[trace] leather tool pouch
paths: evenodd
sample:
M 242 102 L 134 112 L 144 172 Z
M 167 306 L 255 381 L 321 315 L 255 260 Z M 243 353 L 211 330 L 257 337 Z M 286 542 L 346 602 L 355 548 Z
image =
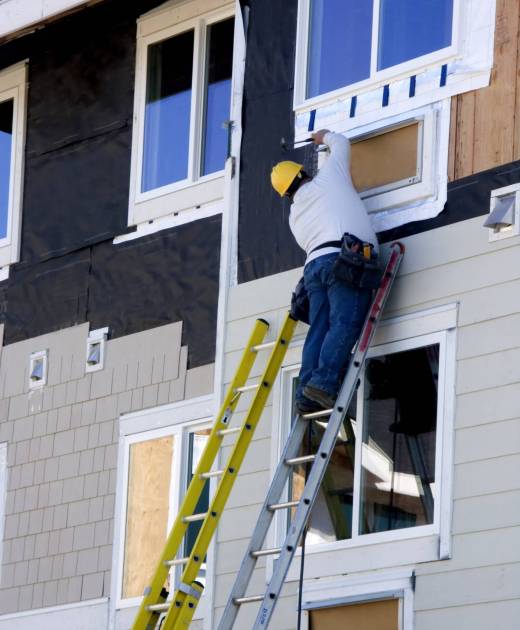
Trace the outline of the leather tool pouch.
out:
M 309 324 L 309 302 L 308 295 L 305 289 L 303 276 L 299 281 L 292 295 L 290 314 L 296 319 L 304 323 Z
M 377 255 L 371 252 L 370 259 L 364 256 L 363 251 L 365 243 L 352 234 L 344 233 L 342 240 L 341 250 L 335 263 L 333 269 L 333 273 L 336 279 L 353 288 L 376 289 L 379 287 L 382 277 L 382 273 L 378 266 Z

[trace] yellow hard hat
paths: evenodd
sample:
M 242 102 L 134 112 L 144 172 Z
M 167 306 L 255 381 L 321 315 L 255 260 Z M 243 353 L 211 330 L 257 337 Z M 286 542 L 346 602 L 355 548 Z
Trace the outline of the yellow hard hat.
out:
M 303 165 L 292 161 L 282 161 L 274 166 L 271 172 L 271 182 L 274 189 L 283 197 L 296 177 L 303 168 Z

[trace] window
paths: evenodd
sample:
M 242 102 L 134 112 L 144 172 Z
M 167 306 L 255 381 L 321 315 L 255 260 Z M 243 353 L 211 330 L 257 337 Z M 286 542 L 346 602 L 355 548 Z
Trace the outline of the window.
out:
M 19 253 L 23 175 L 23 156 L 25 140 L 26 67 L 24 63 L 7 69 L 0 72 L 0 267 L 4 267 L 19 260 Z
M 192 424 L 180 425 L 128 436 L 125 441 L 125 461 L 124 480 L 126 495 L 126 508 L 124 514 L 123 555 L 120 599 L 135 603 L 136 598 L 140 598 L 154 571 L 186 488 L 196 467 L 210 431 L 206 425 Z M 181 555 L 189 555 L 201 525 L 200 521 L 189 525 L 184 551 L 180 550 Z M 197 507 L 197 511 L 207 511 L 209 504 L 209 480 Z M 205 564 L 198 579 L 205 582 Z M 167 584 L 166 588 L 171 592 L 174 584 Z
M 404 564 L 450 557 L 451 486 L 453 437 L 453 392 L 455 361 L 455 334 L 457 307 L 452 304 L 382 321 L 367 355 L 359 386 L 340 432 L 308 523 L 306 566 L 311 576 L 319 577 L 325 565 L 330 572 L 339 572 L 346 562 L 351 573 L 366 569 L 367 563 L 376 568 L 394 567 Z M 281 419 L 279 442 L 273 446 L 273 461 L 277 461 L 289 429 L 291 409 L 299 366 L 294 365 L 283 368 L 279 393 Z M 280 546 L 293 513 L 275 515 L 274 530 L 268 546 Z M 288 487 L 287 500 L 295 500 L 301 495 L 305 472 L 303 466 L 295 469 Z M 310 450 L 315 453 L 326 428 L 325 421 L 315 420 L 311 426 Z M 290 568 L 287 580 L 298 579 L 297 569 Z M 302 445 L 301 454 L 307 454 L 307 444 Z
M 333 581 L 328 580 L 326 585 L 320 584 L 321 580 L 308 580 L 303 583 L 303 608 L 306 612 L 308 630 L 320 630 L 333 627 L 344 628 L 363 628 L 363 630 L 413 630 L 413 594 L 414 574 L 408 570 L 396 570 L 380 571 L 360 576 L 345 575 Z
M 135 111 L 132 158 L 132 180 L 129 219 L 130 224 L 137 224 L 157 218 L 187 212 L 223 196 L 222 175 L 228 151 L 228 133 L 231 102 L 231 85 L 233 58 L 234 19 L 230 10 L 221 10 L 202 17 L 186 20 L 168 25 L 168 17 L 158 23 L 156 13 L 142 18 L 138 40 Z M 196 15 L 195 2 L 185 5 Z M 196 193 L 187 190 L 196 186 Z
M 437 396 L 440 347 L 438 343 L 370 357 L 365 364 L 364 376 L 356 404 L 352 405 L 340 432 L 315 506 L 312 512 L 307 540 L 312 544 L 355 538 L 368 534 L 433 524 L 435 496 L 435 476 L 437 421 Z M 311 428 L 311 450 L 316 452 L 326 427 L 325 422 L 315 421 Z M 292 496 L 297 499 L 303 485 L 303 470 L 298 470 L 293 477 Z
M 304 79 L 300 88 L 299 102 L 356 85 L 381 80 L 401 72 L 411 64 L 416 67 L 453 54 L 456 21 L 454 11 L 456 3 L 451 0 L 354 0 L 347 2 L 340 0 L 301 0 L 299 60 L 297 72 Z
M 346 133 L 351 142 L 351 172 L 354 184 L 364 202 L 366 208 L 372 215 L 372 223 L 376 231 L 383 231 L 405 222 L 436 215 L 445 205 L 447 190 L 447 165 L 449 134 L 450 104 L 447 98 L 445 101 L 434 105 L 426 106 L 359 127 Z M 319 167 L 326 158 L 326 153 L 319 152 Z

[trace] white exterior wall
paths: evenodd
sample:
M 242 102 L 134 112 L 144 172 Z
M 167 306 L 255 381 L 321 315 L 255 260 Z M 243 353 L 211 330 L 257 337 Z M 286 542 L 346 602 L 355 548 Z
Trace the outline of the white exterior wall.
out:
M 520 397 L 520 243 L 517 237 L 489 244 L 487 230 L 482 228 L 482 217 L 401 239 L 408 249 L 384 316 L 402 315 L 445 304 L 459 303 L 457 337 L 452 533 L 452 558 L 444 561 L 422 562 L 419 546 L 415 561 L 405 567 L 417 575 L 414 603 L 414 630 L 461 629 L 488 630 L 498 622 L 501 630 L 519 630 L 520 598 Z M 267 489 L 271 473 L 271 434 L 276 431 L 278 420 L 277 392 L 275 387 L 219 526 L 216 551 L 215 620 L 220 616 Z M 262 317 L 271 322 L 270 338 L 275 338 L 301 270 L 294 270 L 234 287 L 230 291 L 226 332 L 225 381 L 229 382 L 255 317 Z M 364 554 L 351 550 L 306 556 L 306 578 L 323 578 L 348 572 L 351 580 L 372 568 L 371 576 L 396 568 L 395 554 L 387 555 L 382 545 L 378 564 L 367 566 Z M 296 581 L 287 583 L 271 624 L 273 630 L 291 630 L 296 627 Z M 266 560 L 260 559 L 248 595 L 264 592 Z M 237 628 L 249 628 L 257 612 L 257 604 L 242 607 Z M 299 362 L 301 344 L 288 351 L 285 366 Z M 261 361 L 252 376 L 260 375 Z M 238 408 L 243 412 L 246 407 L 244 399 Z M 300 324 L 296 336 L 305 330 Z

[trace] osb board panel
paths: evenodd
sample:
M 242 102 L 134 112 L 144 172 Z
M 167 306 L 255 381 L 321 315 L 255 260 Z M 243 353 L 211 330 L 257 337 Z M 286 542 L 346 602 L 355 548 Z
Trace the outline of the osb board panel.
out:
M 360 604 L 314 610 L 310 614 L 310 630 L 329 630 L 333 628 L 347 628 L 367 630 L 398 630 L 398 600 L 393 599 Z
M 351 171 L 355 187 L 360 192 L 410 178 L 416 176 L 417 166 L 417 155 L 419 124 L 414 123 L 352 144 L 351 155 Z
M 497 0 L 494 52 L 494 63 L 489 87 L 452 98 L 452 123 L 450 135 L 449 180 L 455 180 L 520 158 L 520 73 L 519 34 L 520 6 L 517 0 Z
M 153 573 L 166 539 L 174 436 L 165 437 L 133 444 L 130 450 L 129 474 L 123 585 L 123 598 L 141 596 Z

